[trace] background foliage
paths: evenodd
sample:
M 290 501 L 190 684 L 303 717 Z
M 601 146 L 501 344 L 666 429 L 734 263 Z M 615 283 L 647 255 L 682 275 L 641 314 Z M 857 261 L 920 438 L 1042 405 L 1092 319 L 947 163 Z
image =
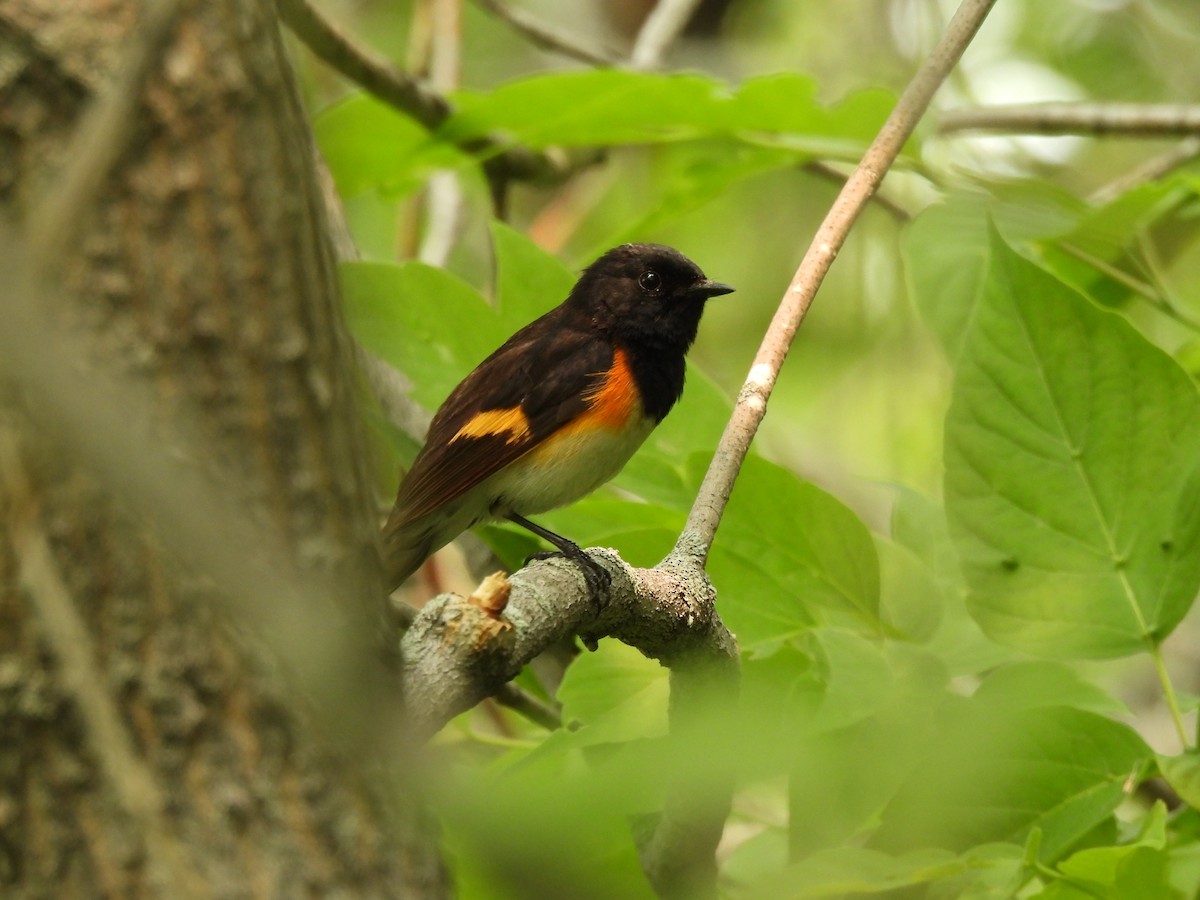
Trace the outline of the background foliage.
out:
M 709 562 L 721 613 L 744 650 L 743 708 L 714 715 L 710 744 L 688 759 L 662 758 L 667 686 L 660 668 L 611 640 L 572 661 L 554 695 L 570 728 L 549 733 L 493 707 L 461 717 L 440 738 L 441 776 L 433 787 L 463 897 L 648 896 L 629 831 L 660 806 L 664 771 L 693 773 L 697 790 L 731 767 L 739 786 L 722 851 L 722 890 L 730 897 L 1195 897 L 1200 883 L 1200 757 L 1196 756 L 1194 627 L 1186 620 L 1200 586 L 1200 407 L 1195 384 L 1200 324 L 1200 167 L 1185 164 L 1151 181 L 1123 176 L 1170 144 L 1150 139 L 941 135 L 932 121 L 918 131 L 876 205 L 862 219 L 799 335 L 751 459 L 742 473 Z M 462 9 L 458 111 L 435 132 L 313 70 L 310 97 L 320 144 L 344 198 L 364 260 L 344 267 L 347 313 L 361 341 L 412 378 L 414 398 L 430 409 L 507 334 L 561 300 L 578 269 L 607 247 L 632 238 L 674 244 L 739 292 L 709 305 L 682 403 L 611 487 L 543 521 L 584 544 L 614 546 L 634 565 L 654 565 L 673 544 L 767 319 L 837 185 L 809 164 L 855 161 L 947 15 L 937 3 L 905 0 L 799 4 L 784 0 L 734 0 L 716 36 L 677 47 L 672 73 L 587 69 L 531 47 L 470 3 Z M 1178 65 L 1200 52 L 1200 11 L 1191 0 L 1001 0 L 940 100 L 943 106 L 1038 100 L 1193 102 L 1200 100 L 1200 68 Z M 516 188 L 506 224 L 492 218 L 480 160 L 460 148 L 485 133 L 557 152 L 607 151 L 561 185 Z M 352 30 L 398 60 L 416 43 L 411 4 L 368 4 L 341 11 Z M 527 3 L 527 8 L 587 36 L 622 44 L 600 4 Z M 381 426 L 381 493 L 415 444 Z M 514 565 L 531 547 L 524 534 L 488 528 L 497 552 Z M 450 248 L 430 265 L 430 235 L 448 214 L 455 221 Z M 428 185 L 450 172 L 459 190 L 450 200 Z M 547 684 L 527 673 L 522 686 L 549 696 Z

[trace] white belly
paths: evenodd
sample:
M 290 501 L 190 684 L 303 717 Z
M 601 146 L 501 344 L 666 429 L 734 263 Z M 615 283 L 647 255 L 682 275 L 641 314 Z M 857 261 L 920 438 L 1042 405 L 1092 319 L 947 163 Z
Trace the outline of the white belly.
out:
M 553 438 L 548 442 L 550 446 L 534 450 L 489 479 L 486 495 L 502 498 L 491 512 L 498 517 L 514 512 L 523 515 L 532 515 L 565 505 L 583 497 L 614 477 L 646 439 L 656 424 L 653 419 L 640 417 L 640 423 L 621 429 L 598 428 Z

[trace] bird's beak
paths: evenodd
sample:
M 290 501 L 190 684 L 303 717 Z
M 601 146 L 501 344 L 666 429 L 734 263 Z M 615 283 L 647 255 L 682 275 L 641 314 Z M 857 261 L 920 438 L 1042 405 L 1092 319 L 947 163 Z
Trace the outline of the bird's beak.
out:
M 700 299 L 706 299 L 734 292 L 734 288 L 726 284 L 705 279 L 690 286 L 687 290 L 688 296 Z

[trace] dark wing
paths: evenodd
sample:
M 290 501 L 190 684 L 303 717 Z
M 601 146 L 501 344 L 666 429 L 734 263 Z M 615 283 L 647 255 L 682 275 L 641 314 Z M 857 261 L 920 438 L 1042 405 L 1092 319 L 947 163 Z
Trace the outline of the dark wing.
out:
M 614 359 L 613 345 L 583 324 L 570 327 L 555 310 L 518 332 L 474 370 L 455 389 L 432 420 L 427 440 L 401 485 L 387 528 L 396 529 L 454 500 L 535 447 L 586 409 L 585 395 L 602 382 Z

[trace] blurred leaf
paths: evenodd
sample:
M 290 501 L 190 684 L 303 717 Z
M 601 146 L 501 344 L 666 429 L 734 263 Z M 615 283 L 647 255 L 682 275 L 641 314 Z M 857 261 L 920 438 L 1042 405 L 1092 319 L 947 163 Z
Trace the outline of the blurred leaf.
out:
M 502 325 L 507 332 L 513 333 L 565 301 L 577 277 L 552 255 L 541 249 L 524 235 L 502 222 L 494 220 L 490 224 L 493 249 L 496 261 L 496 305 L 499 310 Z
M 963 352 L 946 421 L 946 508 L 970 587 L 972 612 L 990 637 L 1030 652 L 1059 657 L 1106 657 L 1135 653 L 1164 638 L 1186 613 L 1200 585 L 1200 486 L 1193 477 L 1200 454 L 1200 406 L 1194 386 L 1174 362 L 1115 315 L 1101 311 L 994 239 Z
M 938 655 L 952 672 L 958 674 L 975 674 L 1012 660 L 1015 651 L 989 640 L 966 609 L 967 590 L 943 508 L 929 498 L 909 489 L 897 487 L 892 517 L 891 529 L 896 542 L 918 558 L 933 583 L 940 618 L 935 633 L 926 639 L 927 648 Z M 902 602 L 885 600 L 884 610 L 890 609 L 889 604 Z M 920 600 L 903 601 L 918 604 L 916 615 L 920 612 Z
M 468 164 L 472 161 L 452 145 L 434 140 L 427 129 L 387 104 L 369 95 L 360 93 L 352 95 L 322 112 L 314 120 L 314 131 L 322 154 L 341 194 L 353 195 L 371 187 L 378 187 L 390 193 L 403 193 L 416 189 L 434 168 L 453 168 Z
M 982 292 L 992 263 L 988 237 L 987 200 L 981 195 L 953 194 L 943 202 L 926 210 L 911 223 L 904 236 L 903 250 L 909 290 L 924 320 L 941 343 L 952 365 L 957 365 L 979 306 L 983 299 Z
M 594 256 L 613 244 L 636 240 L 647 234 L 660 233 L 665 227 L 722 195 L 738 183 L 771 170 L 797 165 L 796 154 L 789 150 L 747 145 L 728 140 L 705 140 L 664 148 L 657 157 L 658 163 L 648 186 L 649 197 L 643 194 L 641 208 L 646 210 L 641 216 L 622 220 L 618 229 L 605 237 L 602 246 L 595 246 L 589 253 Z
M 568 668 L 558 691 L 558 698 L 562 704 L 564 722 L 581 724 L 588 734 L 581 736 L 589 742 L 631 740 L 661 735 L 667 732 L 666 712 L 668 692 L 667 671 L 659 664 L 642 656 L 639 652 L 615 640 L 605 640 L 600 643 L 596 651 L 578 656 Z
M 796 151 L 851 154 L 871 138 L 892 107 L 892 97 L 880 91 L 861 93 L 832 108 L 817 103 L 813 81 L 795 74 L 762 76 L 734 89 L 722 82 L 700 74 L 664 74 L 607 69 L 541 74 L 511 82 L 488 93 L 462 91 L 454 96 L 459 111 L 439 129 L 438 137 L 452 142 L 500 131 L 531 147 L 610 145 L 684 140 L 715 136 L 740 135 L 761 140 L 767 135 L 786 135 L 788 146 Z
M 919 850 L 894 856 L 867 849 L 846 847 L 824 850 L 788 866 L 783 872 L 761 880 L 736 897 L 772 899 L 835 897 L 880 894 L 949 877 L 962 872 L 966 864 L 960 857 L 942 850 Z
M 1057 859 L 1097 825 L 1108 818 L 1125 797 L 1125 785 L 1151 752 L 1131 728 L 1092 713 L 1067 707 L 1037 707 L 1019 709 L 978 696 L 947 707 L 943 725 L 928 735 L 929 755 L 883 814 L 883 823 L 872 842 L 882 849 L 895 850 L 928 845 L 960 851 L 985 842 L 1020 842 L 1034 827 L 1041 830 L 1040 853 L 1044 863 Z
M 941 622 L 944 605 L 940 591 L 928 567 L 908 549 L 884 539 L 877 539 L 876 544 L 881 570 L 881 614 L 890 632 L 921 644 L 931 638 Z
M 1039 660 L 1015 662 L 1001 666 L 986 675 L 974 694 L 979 700 L 1009 708 L 1028 708 L 1063 705 L 1107 715 L 1128 716 L 1130 711 L 1123 703 L 1095 684 L 1085 679 L 1074 669 L 1064 663 Z
M 1194 750 L 1175 756 L 1158 755 L 1157 760 L 1160 771 L 1169 784 L 1190 807 L 1200 810 L 1200 752 Z
M 353 262 L 340 265 L 344 307 L 351 331 L 364 347 L 405 373 L 413 382 L 413 397 L 433 410 L 445 399 L 457 383 L 508 337 L 495 311 L 472 287 L 444 270 L 413 262 L 398 265 L 385 263 Z

